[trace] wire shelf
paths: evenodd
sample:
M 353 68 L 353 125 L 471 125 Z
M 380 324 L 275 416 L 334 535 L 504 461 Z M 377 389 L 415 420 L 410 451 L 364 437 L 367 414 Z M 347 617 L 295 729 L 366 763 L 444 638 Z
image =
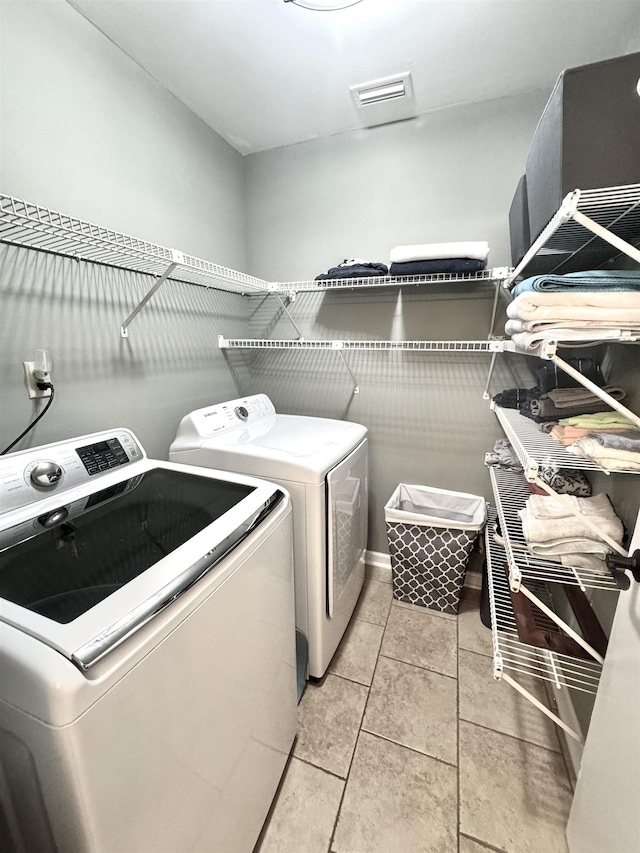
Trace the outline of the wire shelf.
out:
M 523 508 L 530 495 L 526 482 L 521 475 L 496 466 L 489 466 L 489 472 L 502 534 L 505 542 L 504 548 L 509 567 L 517 571 L 528 588 L 534 583 L 546 582 L 567 584 L 580 587 L 583 591 L 589 588 L 613 591 L 618 591 L 618 587 L 611 573 L 603 573 L 593 570 L 562 565 L 561 563 L 536 557 L 529 552 L 518 511 Z
M 585 190 L 576 190 L 565 197 L 561 206 L 519 263 L 506 278 L 505 286 L 511 288 L 534 258 L 545 256 L 548 261 L 548 273 L 564 273 L 592 269 L 621 254 L 628 254 L 640 264 L 640 251 L 633 246 L 640 238 L 640 183 L 622 186 Z M 557 263 L 552 261 L 557 255 Z
M 178 265 L 167 277 L 173 280 L 240 293 L 255 292 L 269 293 L 268 283 L 258 278 L 146 241 L 4 194 L 0 194 L 0 241 L 19 246 L 91 262 L 149 274 L 162 275 L 172 263 Z
M 493 404 L 494 411 L 507 437 L 513 446 L 524 469 L 524 475 L 530 482 L 534 481 L 541 466 L 551 465 L 557 468 L 564 468 L 599 471 L 610 474 L 592 460 L 569 453 L 563 445 L 539 429 L 537 423 L 529 418 L 522 416 L 516 409 L 505 409 Z M 615 472 L 638 474 L 638 471 L 628 470 Z
M 494 659 L 494 674 L 499 678 L 507 672 L 534 677 L 552 683 L 558 688 L 570 688 L 591 694 L 596 693 L 602 669 L 601 665 L 595 661 L 575 657 L 531 646 L 519 640 L 514 616 L 506 573 L 503 569 L 506 559 L 506 552 L 493 538 L 491 531 L 496 518 L 496 510 L 490 506 L 485 536 L 490 605 L 492 618 L 492 632 Z M 546 630 L 558 631 L 557 627 L 540 612 L 541 626 Z M 536 594 L 542 599 L 548 599 L 543 586 L 533 584 Z
M 229 339 L 219 336 L 218 340 L 220 349 L 300 349 L 338 351 L 342 352 L 363 350 L 386 351 L 453 352 L 482 353 L 502 351 L 504 342 L 496 340 L 462 341 L 425 341 L 421 340 L 401 341 L 384 340 L 380 341 L 364 340 L 314 340 L 296 339 L 274 340 L 252 339 Z
M 487 269 L 474 273 L 437 273 L 426 275 L 400 276 L 375 276 L 359 278 L 348 278 L 313 280 L 290 282 L 275 282 L 271 284 L 271 289 L 277 292 L 290 293 L 313 292 L 334 290 L 391 287 L 397 287 L 407 285 L 434 284 L 493 284 L 506 281 L 513 272 L 511 267 L 500 267 L 491 269 Z

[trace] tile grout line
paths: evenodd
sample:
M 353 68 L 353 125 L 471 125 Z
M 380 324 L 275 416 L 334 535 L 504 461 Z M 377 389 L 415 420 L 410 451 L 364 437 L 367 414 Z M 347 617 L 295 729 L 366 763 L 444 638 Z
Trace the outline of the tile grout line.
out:
M 366 712 L 372 687 L 380 656 L 380 651 L 391 611 L 391 604 L 388 611 L 380 641 L 375 664 L 371 679 L 371 683 L 367 688 L 367 696 L 364 705 L 353 750 L 344 782 L 344 786 L 336 814 L 327 852 L 332 853 L 333 844 L 338 823 L 353 763 L 362 731 L 362 725 Z
M 380 653 L 379 657 L 383 657 L 385 660 L 389 660 L 404 664 L 408 667 L 416 668 L 416 669 L 453 680 L 457 680 L 457 675 L 453 675 L 423 666 L 422 664 L 404 660 L 400 658 L 396 658 L 388 654 L 384 654 Z
M 451 768 L 457 769 L 457 765 L 436 756 L 423 752 L 420 750 L 375 732 L 373 732 L 367 729 L 361 728 L 360 731 L 378 739 L 405 749 L 419 756 L 428 758 L 439 763 Z
M 457 674 L 453 675 L 429 668 L 420 664 L 411 662 L 398 658 L 392 656 L 388 654 L 382 655 L 381 653 L 378 657 L 383 657 L 387 660 L 390 660 L 413 667 L 432 674 L 452 679 L 457 681 Z
M 483 730 L 502 736 L 507 737 L 514 741 L 543 750 L 546 752 L 556 756 L 562 756 L 561 749 L 556 750 L 552 749 L 521 737 L 516 736 L 506 732 L 486 726 L 476 722 L 462 718 L 462 720 L 467 725 L 471 725 Z

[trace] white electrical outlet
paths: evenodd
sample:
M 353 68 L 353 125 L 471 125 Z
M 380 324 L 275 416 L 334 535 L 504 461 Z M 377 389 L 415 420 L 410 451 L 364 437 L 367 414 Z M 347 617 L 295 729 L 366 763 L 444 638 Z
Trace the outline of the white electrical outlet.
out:
M 30 399 L 46 397 L 51 397 L 51 389 L 49 388 L 42 390 L 38 389 L 37 384 L 38 381 L 33 373 L 35 366 L 35 362 L 29 362 L 25 361 L 23 364 L 28 395 Z

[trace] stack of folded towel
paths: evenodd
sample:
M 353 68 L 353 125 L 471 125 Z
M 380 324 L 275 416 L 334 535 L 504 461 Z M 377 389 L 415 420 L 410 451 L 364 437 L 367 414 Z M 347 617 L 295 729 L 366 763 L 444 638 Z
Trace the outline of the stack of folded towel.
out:
M 512 291 L 513 301 L 507 307 L 508 321 L 504 330 L 520 348 L 525 349 L 536 348 L 543 340 L 585 341 L 624 340 L 640 334 L 640 271 L 624 270 L 597 270 L 559 275 L 544 275 L 530 277 L 517 284 Z
M 527 547 L 532 554 L 540 558 L 560 562 L 564 565 L 607 572 L 605 558 L 612 550 L 608 543 L 596 534 L 579 516 L 588 517 L 604 534 L 621 546 L 624 533 L 623 525 L 613 509 L 607 495 L 601 494 L 589 498 L 569 496 L 563 499 L 570 502 L 576 514 L 554 498 L 537 495 L 531 495 L 523 509 L 519 511 Z
M 606 470 L 613 471 L 640 471 L 640 429 L 631 430 L 621 430 L 617 432 L 588 432 L 586 436 L 577 438 L 566 450 L 577 456 L 590 458 Z
M 588 390 L 575 379 L 552 362 L 546 362 L 537 369 L 536 376 L 538 383 L 535 387 L 527 389 L 517 388 L 507 389 L 495 395 L 492 400 L 503 408 L 515 408 L 523 415 L 539 423 L 543 423 L 586 413 L 610 412 L 611 406 L 594 393 Z M 569 359 L 568 364 L 615 399 L 622 402 L 626 396 L 624 389 L 614 386 L 607 386 L 599 364 L 594 359 L 587 357 Z
M 395 276 L 425 275 L 439 273 L 476 273 L 486 268 L 489 254 L 489 244 L 485 241 L 453 242 L 398 246 L 390 251 L 390 275 Z
M 575 416 L 541 424 L 540 429 L 548 433 L 551 437 L 566 446 L 568 452 L 578 457 L 590 459 L 606 471 L 640 471 L 640 428 L 633 421 L 621 414 L 609 411 Z
M 520 407 L 521 413 L 540 423 L 541 422 L 556 420 L 589 413 L 610 412 L 611 408 L 609 404 L 593 393 L 583 388 L 563 388 L 561 389 L 554 389 L 537 397 L 533 397 Z M 602 389 L 613 399 L 620 401 L 626 400 L 625 390 L 615 386 L 606 386 Z
M 388 273 L 388 268 L 385 264 L 376 262 L 369 262 L 360 258 L 346 259 L 335 267 L 329 269 L 327 273 L 320 274 L 316 276 L 315 280 L 324 280 L 340 278 L 354 278 L 386 276 Z

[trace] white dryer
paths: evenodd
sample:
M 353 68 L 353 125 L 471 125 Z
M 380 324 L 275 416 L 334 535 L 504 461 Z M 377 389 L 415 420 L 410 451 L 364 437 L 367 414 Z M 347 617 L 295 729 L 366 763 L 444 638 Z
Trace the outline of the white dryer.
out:
M 364 581 L 364 563 L 367 538 L 368 486 L 368 443 L 366 427 L 348 421 L 277 413 L 271 401 L 264 393 L 217 404 L 194 411 L 182 419 L 170 449 L 170 460 L 243 473 L 270 480 L 286 488 L 291 496 L 293 505 L 296 626 L 308 642 L 308 674 L 316 679 L 323 676 L 336 650 L 355 607 Z

